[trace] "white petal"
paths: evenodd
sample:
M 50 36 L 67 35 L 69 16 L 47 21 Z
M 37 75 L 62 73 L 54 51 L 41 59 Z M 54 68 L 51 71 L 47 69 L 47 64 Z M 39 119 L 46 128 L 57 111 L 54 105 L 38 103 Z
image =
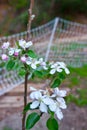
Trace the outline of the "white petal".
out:
M 42 98 L 42 95 L 40 91 L 35 91 L 34 94 L 36 100 L 37 98 L 37 100 Z
M 56 104 L 56 103 L 49 105 L 49 109 L 54 112 L 55 112 L 57 107 Z
M 56 97 L 59 93 L 59 89 L 58 88 L 54 88 L 54 94 L 56 94 Z
M 35 98 L 35 92 L 32 92 L 30 95 L 30 99 L 34 100 Z
M 39 101 L 34 101 L 30 106 L 31 109 L 34 109 L 38 107 L 39 105 Z
M 41 112 L 43 112 L 47 113 L 48 111 L 48 107 L 42 102 L 41 101 L 40 106 L 39 108 Z
M 43 62 L 43 58 L 41 58 L 39 59 L 40 63 Z
M 44 71 L 45 70 L 49 70 L 48 69 L 46 66 L 43 66 Z
M 34 70 L 35 69 L 37 68 L 35 64 L 32 63 L 31 66 Z
M 70 72 L 68 68 L 65 68 L 65 70 L 66 74 L 70 74 Z
M 33 45 L 31 41 L 27 42 L 25 47 L 28 48 Z
M 37 89 L 31 86 L 30 87 L 31 92 L 32 91 L 36 91 Z
M 63 113 L 62 112 L 58 107 L 55 113 L 56 114 L 58 119 L 60 120 L 63 119 Z
M 60 90 L 60 97 L 65 97 L 67 93 L 65 90 Z
M 63 98 L 57 98 L 57 102 L 58 102 L 60 108 L 65 109 L 67 108 L 65 101 Z
M 28 65 L 32 64 L 31 63 L 31 61 L 27 60 L 26 63 Z
M 62 72 L 63 70 L 59 67 L 57 67 L 57 72 Z
M 52 69 L 50 72 L 50 74 L 54 74 L 56 71 L 56 69 Z
M 47 105 L 53 104 L 54 103 L 53 99 L 52 99 L 48 97 L 47 97 L 43 99 L 43 102 Z

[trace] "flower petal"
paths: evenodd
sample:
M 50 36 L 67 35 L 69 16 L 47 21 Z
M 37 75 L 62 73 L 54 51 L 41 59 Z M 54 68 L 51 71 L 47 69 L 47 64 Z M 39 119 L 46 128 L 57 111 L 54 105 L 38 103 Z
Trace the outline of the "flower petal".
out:
M 41 112 L 43 112 L 47 113 L 48 111 L 48 107 L 42 102 L 41 101 L 39 108 Z
M 30 95 L 30 99 L 34 100 L 35 98 L 36 100 L 35 96 L 35 92 L 32 92 Z
M 42 96 L 42 95 L 40 91 L 36 91 L 34 92 L 35 96 L 34 94 L 35 98 L 36 100 L 37 98 L 37 100 L 43 97 Z
M 54 74 L 56 71 L 56 69 L 52 69 L 50 72 L 50 74 Z
M 50 110 L 54 112 L 55 112 L 57 107 L 55 102 L 54 104 L 50 104 L 49 107 Z
M 63 69 L 65 70 L 66 74 L 70 74 L 70 72 L 68 68 Z
M 47 97 L 43 99 L 43 102 L 47 105 L 53 104 L 54 102 L 54 100 L 48 97 Z
M 60 120 L 63 119 L 63 113 L 62 112 L 58 107 L 55 113 L 56 114 L 58 119 Z
M 31 86 L 30 87 L 31 92 L 32 91 L 36 91 L 37 89 Z
M 31 109 L 34 109 L 38 107 L 39 105 L 39 101 L 34 101 L 30 106 Z
M 34 70 L 35 69 L 37 68 L 35 64 L 33 63 L 32 62 L 31 66 Z
M 64 99 L 62 98 L 57 98 L 57 102 L 58 102 L 60 108 L 65 109 L 67 108 L 67 106 Z

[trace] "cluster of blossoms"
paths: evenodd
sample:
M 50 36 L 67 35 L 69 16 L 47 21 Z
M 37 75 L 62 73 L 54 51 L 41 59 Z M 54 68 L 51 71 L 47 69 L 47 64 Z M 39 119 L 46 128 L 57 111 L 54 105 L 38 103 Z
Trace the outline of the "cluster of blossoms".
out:
M 23 40 L 19 40 L 18 43 L 18 47 L 14 48 L 10 48 L 10 46 L 9 48 L 10 44 L 9 42 L 5 42 L 2 46 L 3 51 L 4 50 L 8 50 L 7 53 L 8 54 L 2 54 L 1 57 L 3 61 L 7 61 L 8 60 L 12 57 L 14 57 L 19 58 L 21 62 L 26 64 L 28 65 L 33 69 L 37 69 L 38 66 L 41 66 L 44 70 L 48 70 L 46 69 L 50 68 L 50 74 L 55 74 L 57 72 L 62 72 L 64 70 L 66 74 L 69 74 L 70 73 L 68 69 L 65 64 L 66 63 L 60 62 L 55 62 L 57 63 L 52 62 L 48 64 L 45 63 L 47 62 L 44 62 L 43 58 L 38 58 L 40 59 L 33 58 L 27 55 L 26 52 L 33 44 L 31 41 L 27 42 L 26 41 L 22 39 Z M 21 52 L 24 51 L 25 51 L 25 53 Z
M 32 109 L 40 108 L 38 109 L 43 113 L 49 113 L 49 110 L 55 113 L 58 119 L 61 120 L 63 118 L 63 114 L 61 110 L 61 109 L 65 109 L 67 108 L 64 98 L 66 95 L 66 91 L 64 90 L 60 90 L 57 88 L 55 88 L 51 90 L 38 90 L 32 87 L 30 87 L 31 92 L 32 91 L 30 95 L 30 99 L 31 99 L 33 100 L 30 106 L 31 110 Z

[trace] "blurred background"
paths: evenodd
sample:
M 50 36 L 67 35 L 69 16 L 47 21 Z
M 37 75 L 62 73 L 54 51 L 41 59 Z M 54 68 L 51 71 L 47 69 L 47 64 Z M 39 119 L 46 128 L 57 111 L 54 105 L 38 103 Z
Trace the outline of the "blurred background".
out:
M 47 1 L 39 0 L 35 0 L 35 4 L 34 7 L 33 12 L 36 16 L 32 24 L 32 28 L 36 27 L 45 23 L 56 17 L 61 17 L 68 20 L 76 21 L 82 23 L 87 23 L 87 0 L 45 0 Z M 30 2 L 29 0 L 0 0 L 0 36 L 12 34 L 26 30 L 27 26 L 28 18 L 28 10 Z

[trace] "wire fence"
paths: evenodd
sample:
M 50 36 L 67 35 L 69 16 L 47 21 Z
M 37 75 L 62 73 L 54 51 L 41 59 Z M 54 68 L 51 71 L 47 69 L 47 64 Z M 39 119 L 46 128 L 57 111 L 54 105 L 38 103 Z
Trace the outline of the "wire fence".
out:
M 65 62 L 68 66 L 75 67 L 80 67 L 86 64 L 87 64 L 87 25 L 84 25 L 77 23 L 65 20 L 60 18 L 57 18 L 41 26 L 31 30 L 31 32 L 27 31 L 13 35 L 0 38 L 0 49 L 3 43 L 4 42 L 9 41 L 11 44 L 11 46 L 15 46 L 15 42 L 21 39 L 30 40 L 32 41 L 34 45 L 33 48 L 37 53 L 38 54 L 46 60 L 53 61 L 61 61 Z M 17 72 L 14 71 L 8 72 L 4 69 L 6 68 L 0 68 L 0 95 L 2 95 L 17 86 L 24 82 L 24 79 L 18 76 Z M 4 53 L 1 48 L 0 50 L 0 54 Z M 1 60 L 0 63 L 2 62 Z

